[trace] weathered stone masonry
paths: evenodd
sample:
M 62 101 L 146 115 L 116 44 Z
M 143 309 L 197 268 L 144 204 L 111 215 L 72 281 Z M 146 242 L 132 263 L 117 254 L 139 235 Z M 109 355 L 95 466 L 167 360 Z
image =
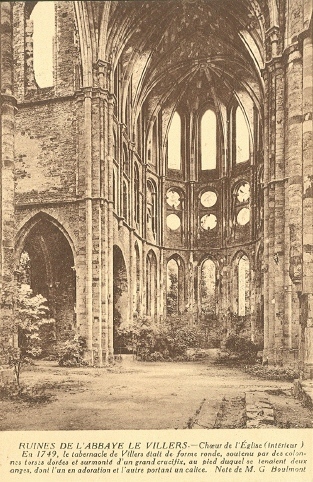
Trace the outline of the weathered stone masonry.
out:
M 107 363 L 118 349 L 114 341 L 114 319 L 127 324 L 137 317 L 152 317 L 161 322 L 168 314 L 167 294 L 172 287 L 168 272 L 171 261 L 178 274 L 177 314 L 194 324 L 211 317 L 226 335 L 232 331 L 235 318 L 242 316 L 251 340 L 264 340 L 263 358 L 271 364 L 298 365 L 305 375 L 313 377 L 313 196 L 312 131 L 312 0 L 190 2 L 169 0 L 165 2 L 54 2 L 53 85 L 40 88 L 34 67 L 34 25 L 32 13 L 39 2 L 0 2 L 0 159 L 0 224 L 1 344 L 9 343 L 6 333 L 12 310 L 10 290 L 21 253 L 26 249 L 32 261 L 32 289 L 45 295 L 57 325 L 57 339 L 66 339 L 76 333 L 86 337 L 90 363 Z M 174 113 L 179 117 L 181 135 L 170 136 Z M 205 266 L 211 266 L 214 280 L 203 289 Z M 173 160 L 169 143 L 177 138 L 178 161 Z M 203 126 L 206 111 L 211 118 L 207 132 Z M 206 131 L 210 141 L 204 142 Z

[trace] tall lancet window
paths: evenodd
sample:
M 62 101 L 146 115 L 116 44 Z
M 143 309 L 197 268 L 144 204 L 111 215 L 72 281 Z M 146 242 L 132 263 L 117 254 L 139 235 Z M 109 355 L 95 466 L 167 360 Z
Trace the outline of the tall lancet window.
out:
M 217 135 L 216 118 L 216 114 L 209 108 L 203 115 L 201 119 L 201 170 L 212 170 L 216 169 L 217 163 Z
M 33 23 L 33 65 L 36 82 L 40 88 L 53 86 L 54 49 L 53 46 L 55 34 L 55 2 L 51 1 L 41 1 L 36 4 L 32 11 L 30 18 Z
M 179 113 L 175 112 L 172 119 L 168 135 L 168 169 L 179 170 L 181 169 L 181 119 Z
M 240 106 L 237 106 L 236 110 L 235 119 L 235 128 L 236 136 L 235 134 L 236 141 L 235 152 L 236 160 L 236 164 L 248 161 L 250 156 L 249 133 L 247 123 L 243 112 Z
M 249 261 L 246 255 L 243 255 L 240 259 L 238 265 L 238 316 L 246 316 L 249 311 L 250 289 L 250 266 Z

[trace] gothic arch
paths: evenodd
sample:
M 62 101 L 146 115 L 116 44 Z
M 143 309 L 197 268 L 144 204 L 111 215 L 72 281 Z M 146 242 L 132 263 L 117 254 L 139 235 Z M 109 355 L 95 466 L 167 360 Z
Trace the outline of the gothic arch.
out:
M 166 311 L 168 315 L 173 315 L 182 314 L 185 309 L 185 274 L 185 264 L 181 256 L 176 253 L 168 257 L 166 264 L 166 272 L 167 276 L 166 283 Z
M 130 320 L 130 308 L 129 297 L 130 293 L 129 284 L 129 277 L 124 254 L 121 248 L 116 244 L 114 244 L 113 249 L 113 345 L 116 355 L 123 348 L 121 345 L 121 339 L 119 333 L 119 327 L 127 326 Z
M 29 220 L 20 230 L 16 242 L 16 266 L 18 267 L 22 253 L 26 254 L 29 260 L 29 273 L 26 281 L 35 294 L 40 294 L 46 298 L 51 317 L 56 320 L 56 340 L 64 340 L 73 335 L 77 331 L 76 320 L 76 285 L 75 254 L 72 248 L 72 243 L 64 228 L 52 217 L 44 213 L 38 213 Z
M 24 223 L 17 233 L 15 243 L 15 258 L 17 263 L 21 254 L 25 240 L 32 228 L 38 223 L 43 220 L 49 222 L 55 226 L 63 235 L 66 239 L 70 246 L 75 260 L 76 256 L 76 252 L 75 245 L 72 238 L 61 222 L 60 222 L 54 217 L 44 211 L 40 211 L 34 215 L 31 215 L 28 220 L 24 222 Z
M 150 250 L 146 257 L 146 312 L 147 316 L 151 317 L 155 317 L 157 314 L 157 293 L 158 265 L 157 258 L 154 251 Z

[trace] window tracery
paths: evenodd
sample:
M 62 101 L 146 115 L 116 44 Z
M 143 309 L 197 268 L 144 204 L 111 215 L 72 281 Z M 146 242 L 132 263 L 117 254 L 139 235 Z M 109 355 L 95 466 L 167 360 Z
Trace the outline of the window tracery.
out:
M 246 226 L 250 221 L 250 184 L 246 181 L 241 181 L 236 187 L 234 191 L 235 203 L 234 209 L 234 213 L 235 223 L 240 226 Z
M 183 194 L 180 189 L 173 187 L 167 190 L 166 197 L 166 202 L 167 212 L 166 223 L 168 228 L 172 231 L 176 231 L 180 228 L 182 223 L 183 203 Z
M 200 226 L 203 231 L 210 231 L 214 230 L 217 226 L 218 222 L 217 213 L 216 208 L 217 210 L 217 203 L 218 197 L 216 192 L 212 189 L 208 189 L 200 194 L 200 207 L 199 205 Z

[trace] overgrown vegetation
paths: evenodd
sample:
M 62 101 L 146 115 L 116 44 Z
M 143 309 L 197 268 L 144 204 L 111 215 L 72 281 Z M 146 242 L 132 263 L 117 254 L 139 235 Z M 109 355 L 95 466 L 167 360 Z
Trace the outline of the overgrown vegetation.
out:
M 54 320 L 50 319 L 48 314 L 49 310 L 46 304 L 46 300 L 41 294 L 34 295 L 29 285 L 25 284 L 17 285 L 11 326 L 10 328 L 12 341 L 15 340 L 15 346 L 12 345 L 7 347 L 7 356 L 9 365 L 13 368 L 18 387 L 20 384 L 20 375 L 23 366 L 29 364 L 33 358 L 37 358 L 42 353 L 40 330 L 43 326 L 53 324 Z
M 59 366 L 69 367 L 73 367 L 84 366 L 87 364 L 84 360 L 84 356 L 87 347 L 85 338 L 80 336 L 75 336 L 73 339 L 58 343 L 55 348 L 55 355 L 58 362 Z
M 188 360 L 188 354 L 187 352 L 189 348 L 200 348 L 203 338 L 203 334 L 197 326 L 190 326 L 187 321 L 180 316 L 172 316 L 167 318 L 164 322 L 160 324 L 145 318 L 139 319 L 133 324 L 120 330 L 120 339 L 123 339 L 123 344 L 132 352 L 136 354 L 137 358 L 143 361 L 184 360 Z
M 12 313 L 7 335 L 10 344 L 4 346 L 3 351 L 5 358 L 13 369 L 17 386 L 20 388 L 20 376 L 22 368 L 26 365 L 31 363 L 33 359 L 39 357 L 42 352 L 43 337 L 41 336 L 44 332 L 48 337 L 53 330 L 54 324 L 54 320 L 49 317 L 49 310 L 46 304 L 46 299 L 40 294 L 34 295 L 29 283 L 29 255 L 25 252 L 21 255 L 17 278 L 13 284 L 8 286 L 3 295 L 5 299 L 1 301 L 7 304 L 6 300 L 11 299 Z
M 237 335 L 231 335 L 226 339 L 225 346 L 225 350 L 232 358 L 236 358 L 239 361 L 243 361 L 247 363 L 254 363 L 256 360 L 258 351 L 258 347 L 255 343 L 248 339 Z
M 32 386 L 21 386 L 11 382 L 4 385 L 0 387 L 0 400 L 10 400 L 16 402 L 24 402 L 31 405 L 35 404 L 51 402 L 54 398 L 54 396 L 46 391 L 46 387 L 38 385 Z
M 263 348 L 262 340 L 251 341 L 251 321 L 249 316 L 240 316 L 230 311 L 227 315 L 228 319 L 226 324 L 232 328 L 223 342 L 217 363 L 224 364 L 252 365 L 258 361 L 258 354 Z
M 291 368 L 286 367 L 270 366 L 255 365 L 253 366 L 246 366 L 245 369 L 246 372 L 252 375 L 263 379 L 272 380 L 276 380 L 292 382 L 296 379 L 299 378 L 299 374 L 298 370 Z

